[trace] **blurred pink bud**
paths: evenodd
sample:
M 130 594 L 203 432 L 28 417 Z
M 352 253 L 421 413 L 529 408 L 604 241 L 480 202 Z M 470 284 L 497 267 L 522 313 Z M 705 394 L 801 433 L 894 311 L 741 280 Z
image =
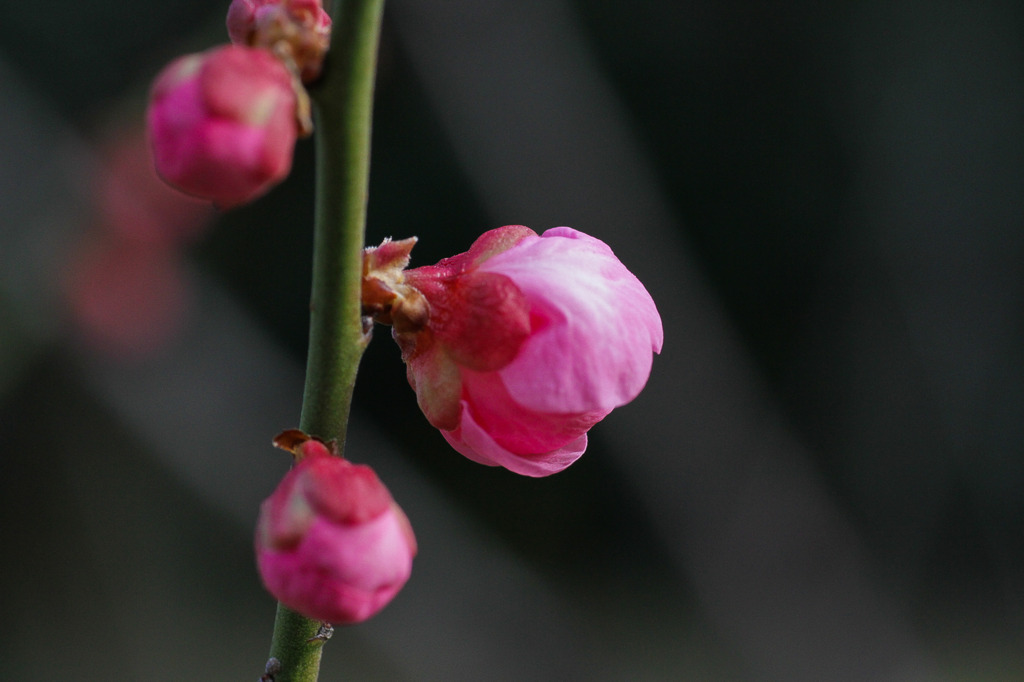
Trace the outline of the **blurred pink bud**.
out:
M 354 464 L 330 453 L 323 443 L 310 439 L 296 446 L 298 462 L 262 506 L 256 530 L 256 559 L 264 585 L 282 604 L 308 617 L 338 625 L 365 621 L 385 607 L 408 580 L 417 546 L 409 521 L 370 467 Z
M 211 200 L 224 208 L 252 200 L 286 177 L 290 170 L 298 128 L 296 116 L 296 96 L 289 71 L 269 50 L 230 45 L 179 58 L 162 71 L 153 85 L 148 115 L 148 128 L 157 172 L 170 184 L 187 193 Z
M 90 346 L 120 358 L 140 358 L 152 354 L 171 338 L 180 327 L 185 317 L 187 294 L 179 254 L 158 244 L 108 237 L 77 249 L 67 267 L 63 284 L 73 321 Z
M 142 125 L 128 127 L 119 122 L 114 129 L 103 136 L 98 149 L 101 162 L 97 173 L 90 177 L 92 184 L 90 195 L 95 203 L 98 221 L 104 229 L 125 239 L 145 242 L 170 248 L 190 241 L 210 223 L 215 215 L 209 203 L 176 191 L 163 182 L 155 172 L 151 148 Z
M 544 476 L 563 470 L 585 451 L 588 430 L 613 409 L 634 399 L 646 384 L 652 365 L 652 353 L 660 352 L 663 339 L 662 321 L 648 292 L 603 242 L 568 227 L 553 228 L 540 236 L 524 226 L 508 226 L 484 233 L 467 252 L 428 266 L 391 274 L 382 288 L 396 292 L 388 312 L 422 411 L 455 449 L 472 460 L 530 476 Z
M 319 0 L 233 0 L 228 10 L 226 22 L 228 32 L 232 42 L 238 45 L 257 46 L 286 51 L 289 58 L 293 60 L 304 82 L 310 82 L 319 75 L 323 58 L 329 46 L 332 21 Z

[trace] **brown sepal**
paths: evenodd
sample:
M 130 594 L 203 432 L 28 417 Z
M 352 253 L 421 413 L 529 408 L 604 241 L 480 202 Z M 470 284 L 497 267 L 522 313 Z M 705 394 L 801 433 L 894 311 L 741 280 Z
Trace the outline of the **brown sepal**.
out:
M 275 447 L 290 452 L 296 460 L 300 460 L 307 454 L 303 446 L 308 442 L 312 441 L 327 449 L 329 453 L 335 456 L 340 456 L 340 452 L 336 440 L 324 441 L 309 435 L 299 429 L 288 429 L 275 436 L 272 442 Z

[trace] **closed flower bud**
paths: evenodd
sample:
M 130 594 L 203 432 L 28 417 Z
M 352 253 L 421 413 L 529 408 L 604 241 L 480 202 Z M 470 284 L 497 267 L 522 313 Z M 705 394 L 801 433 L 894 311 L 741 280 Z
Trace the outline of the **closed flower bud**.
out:
M 226 25 L 232 42 L 238 45 L 264 47 L 278 51 L 294 62 L 303 82 L 311 82 L 319 75 L 324 57 L 329 47 L 332 21 L 319 0 L 232 0 L 227 13 Z
M 231 45 L 182 57 L 170 64 L 157 78 L 152 89 L 148 115 L 149 135 L 157 171 L 165 181 L 184 192 L 213 201 L 224 208 L 251 201 L 285 178 L 290 170 L 298 128 L 296 116 L 296 97 L 290 72 L 269 50 Z
M 265 586 L 282 604 L 308 617 L 337 625 L 363 622 L 385 607 L 408 580 L 417 546 L 408 520 L 370 467 L 354 464 L 330 453 L 322 442 L 310 439 L 296 446 L 297 463 L 261 507 L 255 542 L 258 567 Z
M 661 319 L 648 292 L 602 241 L 567 227 L 553 228 L 540 236 L 524 226 L 507 226 L 483 234 L 467 252 L 431 265 L 401 272 L 383 267 L 380 278 L 364 274 L 364 292 L 376 290 L 377 320 L 391 321 L 422 411 L 455 449 L 472 460 L 530 476 L 544 476 L 563 470 L 586 450 L 587 431 L 613 409 L 634 399 L 646 384 L 652 365 L 652 353 L 660 352 L 663 338 Z M 412 244 L 391 241 L 384 248 Z

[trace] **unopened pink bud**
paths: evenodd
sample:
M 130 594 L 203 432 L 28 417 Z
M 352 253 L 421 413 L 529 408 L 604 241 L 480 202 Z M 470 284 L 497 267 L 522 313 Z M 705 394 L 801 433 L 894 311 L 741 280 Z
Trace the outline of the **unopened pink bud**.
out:
M 168 183 L 184 192 L 213 201 L 224 208 L 252 200 L 286 177 L 290 170 L 298 128 L 296 120 L 296 97 L 289 71 L 269 50 L 231 45 L 183 57 L 170 64 L 157 78 L 152 90 L 148 116 L 149 134 L 157 171 Z
M 226 25 L 232 42 L 238 45 L 265 47 L 283 51 L 294 62 L 303 82 L 311 82 L 320 74 L 324 56 L 329 48 L 332 21 L 319 0 L 232 0 L 227 13 Z
M 65 268 L 64 291 L 75 325 L 86 341 L 97 350 L 120 359 L 148 357 L 158 351 L 170 341 L 185 321 L 188 301 L 188 292 L 179 255 L 176 250 L 166 248 L 163 244 L 127 239 L 115 234 L 103 236 L 79 247 Z
M 255 542 L 258 567 L 265 586 L 282 604 L 308 617 L 338 625 L 365 621 L 385 607 L 408 580 L 417 545 L 407 518 L 370 467 L 354 464 L 330 453 L 320 441 L 309 440 L 299 446 L 301 458 L 261 507 Z
M 567 227 L 553 228 L 540 236 L 524 226 L 507 226 L 483 234 L 467 252 L 428 266 L 405 271 L 397 289 L 411 289 L 416 295 L 400 292 L 388 312 L 422 411 L 455 449 L 472 460 L 531 476 L 544 476 L 562 470 L 578 458 L 587 446 L 587 431 L 613 409 L 634 399 L 646 384 L 652 365 L 652 353 L 660 352 L 663 339 L 662 321 L 648 292 L 602 241 Z M 408 301 L 413 315 L 403 316 Z

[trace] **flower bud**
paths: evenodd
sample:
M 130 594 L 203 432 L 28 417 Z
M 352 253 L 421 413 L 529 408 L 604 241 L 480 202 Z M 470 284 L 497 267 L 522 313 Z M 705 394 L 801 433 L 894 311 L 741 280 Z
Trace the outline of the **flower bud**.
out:
M 354 464 L 330 453 L 323 443 L 310 439 L 296 446 L 297 463 L 261 507 L 255 542 L 258 567 L 265 587 L 283 604 L 305 616 L 338 625 L 365 621 L 386 606 L 408 580 L 417 546 L 408 520 L 370 467 Z
M 320 73 L 324 56 L 329 48 L 332 21 L 319 0 L 232 0 L 227 15 L 226 24 L 231 41 L 238 45 L 264 47 L 280 52 L 282 56 L 292 60 L 301 76 L 302 81 L 308 83 L 315 79 Z
M 184 192 L 211 200 L 225 208 L 252 200 L 286 177 L 290 170 L 298 128 L 296 116 L 296 97 L 290 72 L 269 50 L 236 46 L 223 46 L 203 53 L 184 56 L 171 63 L 157 78 L 153 86 L 148 114 L 148 127 L 156 169 L 165 181 Z
M 662 321 L 648 292 L 603 242 L 568 227 L 553 228 L 540 236 L 524 226 L 507 226 L 483 234 L 466 253 L 442 260 L 437 264 L 396 273 L 393 268 L 364 276 L 364 292 L 374 291 L 378 308 L 388 307 L 374 319 L 393 322 L 393 335 L 401 347 L 409 379 L 425 415 L 455 449 L 472 460 L 531 476 L 545 476 L 564 469 L 586 450 L 587 431 L 613 409 L 634 399 L 646 384 L 652 365 L 652 353 L 660 352 L 663 339 Z
M 122 361 L 150 357 L 166 346 L 181 329 L 186 320 L 189 296 L 179 253 L 160 244 L 133 240 L 108 234 L 91 236 L 75 249 L 63 272 L 63 292 L 76 330 L 92 348 Z

